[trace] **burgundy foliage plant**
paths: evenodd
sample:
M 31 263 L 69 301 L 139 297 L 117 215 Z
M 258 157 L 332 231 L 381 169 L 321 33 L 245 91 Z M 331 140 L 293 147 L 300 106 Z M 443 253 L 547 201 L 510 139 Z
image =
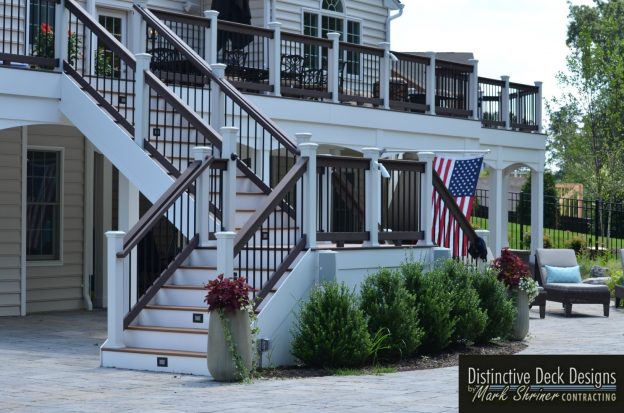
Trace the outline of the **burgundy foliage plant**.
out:
M 513 288 L 518 287 L 519 283 L 522 278 L 530 278 L 530 273 L 528 267 L 522 260 L 521 258 L 511 252 L 508 248 L 504 248 L 500 257 L 496 258 L 491 267 L 498 271 L 498 279 L 504 283 L 509 288 Z
M 239 310 L 249 304 L 249 293 L 253 289 L 246 283 L 245 279 L 240 277 L 235 279 L 225 278 L 221 273 L 216 279 L 209 281 L 206 286 L 207 294 L 204 301 L 208 304 L 208 311 L 216 310 L 233 311 Z

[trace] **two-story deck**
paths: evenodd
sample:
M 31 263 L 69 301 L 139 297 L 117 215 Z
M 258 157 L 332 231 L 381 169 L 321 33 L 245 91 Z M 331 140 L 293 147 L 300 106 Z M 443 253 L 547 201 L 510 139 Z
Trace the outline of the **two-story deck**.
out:
M 249 1 L 252 26 L 218 20 L 215 11 L 202 12 L 201 2 L 158 1 L 138 4 L 122 1 L 88 1 L 82 6 L 73 0 L 4 0 L 0 13 L 0 248 L 0 315 L 109 306 L 109 340 L 102 350 L 103 365 L 204 373 L 206 364 L 195 361 L 205 355 L 202 283 L 219 272 L 242 275 L 257 288 L 259 319 L 263 335 L 274 343 L 274 362 L 288 362 L 288 333 L 294 305 L 320 277 L 337 277 L 355 285 L 362 276 L 381 265 L 396 266 L 407 257 L 428 262 L 434 255 L 430 198 L 444 188 L 432 186 L 432 153 L 483 152 L 491 181 L 489 244 L 495 252 L 506 245 L 506 176 L 519 165 L 532 168 L 534 200 L 541 200 L 545 142 L 541 129 L 541 86 L 478 77 L 477 61 L 444 54 L 393 52 L 385 40 L 397 1 L 366 0 L 338 1 Z M 532 250 L 542 242 L 542 205 L 535 201 L 532 212 Z M 107 253 L 104 233 L 115 228 L 128 234 L 109 234 Z M 319 274 L 319 261 L 334 272 Z M 474 229 L 462 226 L 473 243 Z M 380 177 L 380 163 L 390 178 Z

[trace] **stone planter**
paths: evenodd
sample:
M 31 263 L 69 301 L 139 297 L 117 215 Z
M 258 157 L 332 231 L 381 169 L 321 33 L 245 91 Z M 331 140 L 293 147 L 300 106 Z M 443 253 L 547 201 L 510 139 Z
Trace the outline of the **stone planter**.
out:
M 524 339 L 528 333 L 529 329 L 529 307 L 528 296 L 525 291 L 519 289 L 509 290 L 509 296 L 513 299 L 516 309 L 516 317 L 512 328 L 511 337 L 512 340 L 520 341 Z
M 225 338 L 224 327 L 218 312 L 211 310 L 209 319 L 207 357 L 208 369 L 213 378 L 218 381 L 238 381 L 242 379 L 237 371 L 235 361 Z M 247 372 L 251 371 L 252 365 L 252 354 L 251 331 L 250 320 L 248 312 L 243 310 L 236 311 L 226 311 L 224 315 L 224 320 L 227 324 L 231 332 L 233 342 Z

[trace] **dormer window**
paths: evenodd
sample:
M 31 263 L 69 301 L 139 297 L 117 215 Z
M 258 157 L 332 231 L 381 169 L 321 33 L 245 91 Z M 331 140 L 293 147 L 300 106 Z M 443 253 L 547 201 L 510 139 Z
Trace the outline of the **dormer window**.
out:
M 342 0 L 323 0 L 322 3 L 322 8 L 325 10 L 333 11 L 335 12 L 344 13 L 344 9 Z

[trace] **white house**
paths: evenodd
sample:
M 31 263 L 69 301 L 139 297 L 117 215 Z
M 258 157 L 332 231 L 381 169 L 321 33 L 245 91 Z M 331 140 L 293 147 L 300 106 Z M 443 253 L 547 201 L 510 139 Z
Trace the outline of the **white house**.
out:
M 12 316 L 46 311 L 109 307 L 109 338 L 102 350 L 102 364 L 108 366 L 205 374 L 206 322 L 202 284 L 220 271 L 246 277 L 263 300 L 258 307 L 261 336 L 269 340 L 273 363 L 289 363 L 289 327 L 296 302 L 320 279 L 336 277 L 353 284 L 380 265 L 395 266 L 405 259 L 431 260 L 435 253 L 430 230 L 432 185 L 432 153 L 484 152 L 484 163 L 490 170 L 489 245 L 494 252 L 507 245 L 506 177 L 519 166 L 529 167 L 533 177 L 532 250 L 542 241 L 542 179 L 545 151 L 541 114 L 541 84 L 527 85 L 479 77 L 477 61 L 467 54 L 403 53 L 392 51 L 388 29 L 405 7 L 397 0 L 254 0 L 229 2 L 249 7 L 242 15 L 251 25 L 220 20 L 208 1 L 159 0 L 135 3 L 118 0 L 2 0 L 0 27 L 0 316 Z

